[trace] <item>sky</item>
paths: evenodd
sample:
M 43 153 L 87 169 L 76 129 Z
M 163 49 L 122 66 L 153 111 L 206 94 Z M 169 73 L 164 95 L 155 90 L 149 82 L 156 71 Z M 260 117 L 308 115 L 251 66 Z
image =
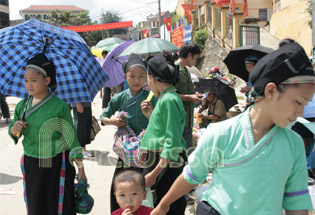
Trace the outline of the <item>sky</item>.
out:
M 145 21 L 147 16 L 151 14 L 158 14 L 158 0 L 9 0 L 10 12 L 10 20 L 20 19 L 23 18 L 19 15 L 19 11 L 27 8 L 32 5 L 74 5 L 83 9 L 89 10 L 90 18 L 94 21 L 99 21 L 102 10 L 114 10 L 118 12 L 122 17 L 124 21 L 133 21 L 134 27 L 140 21 Z M 178 0 L 161 0 L 161 11 L 169 10 L 170 12 L 175 11 Z

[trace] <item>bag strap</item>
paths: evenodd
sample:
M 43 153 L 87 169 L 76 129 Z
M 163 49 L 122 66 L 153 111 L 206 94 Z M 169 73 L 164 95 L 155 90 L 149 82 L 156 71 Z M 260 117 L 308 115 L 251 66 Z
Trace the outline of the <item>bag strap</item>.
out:
M 121 107 L 119 110 L 120 111 L 122 111 L 134 101 L 139 97 L 142 95 L 144 90 L 142 88 L 142 90 L 139 94 L 134 97 L 130 99 L 123 105 Z

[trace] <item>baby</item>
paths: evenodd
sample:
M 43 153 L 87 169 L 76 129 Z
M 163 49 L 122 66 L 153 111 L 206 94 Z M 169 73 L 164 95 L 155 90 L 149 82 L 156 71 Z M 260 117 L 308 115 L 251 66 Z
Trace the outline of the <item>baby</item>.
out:
M 127 169 L 129 170 L 124 170 L 118 173 L 113 182 L 114 186 L 114 192 L 116 199 L 117 203 L 119 204 L 120 208 L 112 213 L 112 215 L 149 215 L 153 208 L 142 206 L 142 201 L 146 199 L 146 194 L 147 194 L 145 186 L 145 178 L 140 172 L 133 170 Z

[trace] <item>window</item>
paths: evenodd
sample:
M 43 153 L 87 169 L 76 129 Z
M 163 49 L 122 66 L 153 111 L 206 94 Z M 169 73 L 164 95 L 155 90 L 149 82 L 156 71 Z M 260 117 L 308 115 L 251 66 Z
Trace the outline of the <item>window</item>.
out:
M 29 15 L 25 15 L 25 20 L 29 20 L 30 18 L 30 16 Z
M 268 18 L 267 13 L 267 9 L 259 9 L 259 17 L 260 21 L 267 21 L 267 16 Z
M 2 28 L 10 26 L 9 15 L 8 13 L 0 12 L 0 28 Z
M 9 1 L 7 0 L 0 0 L 0 5 L 7 6 L 9 6 Z

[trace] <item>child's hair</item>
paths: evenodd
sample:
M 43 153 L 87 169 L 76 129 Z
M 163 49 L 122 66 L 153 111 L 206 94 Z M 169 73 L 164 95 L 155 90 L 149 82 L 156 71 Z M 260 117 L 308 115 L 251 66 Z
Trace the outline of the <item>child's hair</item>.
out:
M 181 58 L 185 58 L 183 59 L 187 58 L 188 54 L 191 53 L 193 55 L 202 53 L 201 52 L 201 51 L 199 47 L 195 44 L 191 42 L 192 43 L 184 43 L 181 47 L 179 51 L 179 57 Z
M 145 191 L 146 187 L 145 184 L 145 179 L 143 175 L 138 171 L 130 169 L 125 169 L 127 170 L 123 170 L 116 175 L 113 181 L 114 189 L 115 192 L 116 190 L 116 183 L 127 182 L 134 182 L 135 184 L 139 184 L 144 191 Z
M 102 50 L 102 55 L 105 54 L 107 55 L 108 53 L 108 51 L 104 50 L 103 52 Z

